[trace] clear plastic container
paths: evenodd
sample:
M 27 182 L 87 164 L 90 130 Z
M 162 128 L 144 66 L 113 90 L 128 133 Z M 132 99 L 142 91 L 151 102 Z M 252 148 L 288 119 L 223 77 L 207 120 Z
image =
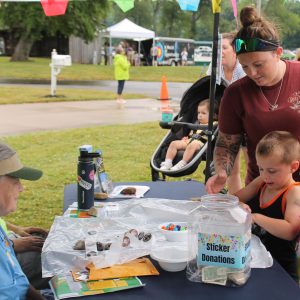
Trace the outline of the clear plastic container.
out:
M 187 278 L 192 281 L 197 282 L 214 284 L 228 286 L 240 286 L 246 283 L 250 275 L 250 262 L 251 258 L 250 253 L 251 229 L 251 214 L 239 205 L 239 201 L 237 197 L 229 195 L 215 194 L 217 195 L 208 195 L 201 197 L 201 204 L 197 210 L 192 213 L 188 227 L 188 240 L 189 256 L 194 258 L 187 263 Z

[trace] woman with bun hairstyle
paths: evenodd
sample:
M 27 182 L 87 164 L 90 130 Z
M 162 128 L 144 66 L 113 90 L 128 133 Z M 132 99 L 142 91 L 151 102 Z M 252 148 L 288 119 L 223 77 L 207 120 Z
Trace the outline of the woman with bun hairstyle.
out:
M 256 163 L 255 152 L 256 146 L 262 137 L 268 133 L 275 130 L 288 131 L 300 139 L 300 63 L 293 61 L 284 61 L 280 59 L 283 50 L 280 44 L 278 32 L 274 24 L 259 16 L 254 7 L 244 7 L 239 14 L 242 26 L 237 33 L 233 43 L 238 59 L 247 76 L 233 83 L 225 90 L 219 112 L 219 132 L 214 153 L 214 162 L 216 173 L 207 181 L 206 188 L 208 193 L 218 193 L 224 186 L 231 171 L 241 143 L 242 137 L 246 135 L 246 141 L 249 159 L 247 167 L 246 185 L 259 176 L 259 170 Z M 293 174 L 296 181 L 300 181 L 299 169 Z

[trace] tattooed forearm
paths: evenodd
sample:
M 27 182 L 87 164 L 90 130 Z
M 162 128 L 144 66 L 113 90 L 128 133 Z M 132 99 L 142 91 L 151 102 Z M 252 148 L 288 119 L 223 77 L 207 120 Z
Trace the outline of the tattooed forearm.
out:
M 242 138 L 242 135 L 232 135 L 226 134 L 219 132 L 215 147 L 214 156 L 214 161 L 215 167 L 217 171 L 222 169 L 226 171 L 227 176 L 229 176 L 233 167 L 236 156 L 239 150 Z

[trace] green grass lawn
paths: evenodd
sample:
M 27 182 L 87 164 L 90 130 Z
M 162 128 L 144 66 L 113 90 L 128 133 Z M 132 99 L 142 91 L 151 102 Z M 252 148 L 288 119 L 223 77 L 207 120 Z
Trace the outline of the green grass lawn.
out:
M 50 97 L 50 88 L 45 88 L 25 86 L 0 86 L 0 104 L 10 104 L 33 103 L 59 102 L 72 101 L 78 101 L 101 100 L 112 100 L 116 99 L 116 93 L 108 91 L 102 91 L 90 89 L 79 89 L 57 88 L 57 97 Z M 123 95 L 125 99 L 135 99 L 148 98 L 148 96 L 140 94 L 133 94 L 127 93 Z
M 21 85 L 8 86 L 2 85 L 0 88 L 0 104 L 10 104 L 27 103 L 69 101 L 104 100 L 112 100 L 116 97 L 114 92 L 95 90 L 90 88 L 74 89 L 58 87 L 57 92 L 57 97 L 49 97 L 50 93 L 50 88 L 38 87 L 33 87 Z M 130 80 L 135 81 L 161 81 L 163 75 L 167 76 L 167 81 L 174 82 L 194 82 L 204 75 L 205 68 L 190 66 L 188 67 L 132 67 L 130 70 Z M 10 79 L 43 80 L 50 81 L 50 66 L 49 68 L 50 59 L 44 58 L 32 58 L 27 62 L 10 62 L 8 57 L 0 57 L 0 80 Z M 59 81 L 68 80 L 78 81 L 95 80 L 114 80 L 114 73 L 113 66 L 96 65 L 86 64 L 73 64 L 72 66 L 63 68 L 61 73 L 57 76 Z M 142 94 L 132 94 L 124 93 L 125 99 L 132 99 L 147 98 L 147 96 Z
M 22 225 L 33 225 L 50 228 L 55 215 L 62 215 L 64 185 L 76 182 L 77 168 L 78 146 L 84 144 L 92 144 L 96 149 L 100 148 L 103 152 L 105 168 L 114 182 L 127 181 L 151 181 L 151 175 L 149 162 L 152 155 L 166 132 L 159 127 L 158 123 L 154 122 L 135 125 L 100 126 L 89 128 L 46 132 L 7 137 L 3 140 L 16 149 L 24 164 L 42 169 L 45 175 L 37 182 L 23 181 L 25 188 L 19 199 L 17 211 L 5 218 L 14 223 Z M 193 175 L 187 177 L 203 181 L 203 167 L 201 166 Z M 169 180 L 181 180 L 184 178 L 177 178 Z
M 135 81 L 161 81 L 162 76 L 165 75 L 168 81 L 175 82 L 194 82 L 205 74 L 206 68 L 202 68 L 198 66 L 174 67 L 158 67 L 145 66 L 141 67 L 130 67 L 130 80 Z M 27 62 L 10 62 L 8 57 L 0 57 L 0 79 L 15 79 L 50 80 L 50 58 L 32 58 Z M 72 66 L 63 68 L 61 72 L 58 76 L 59 80 L 114 80 L 114 75 L 113 66 L 96 65 L 88 64 L 73 64 Z

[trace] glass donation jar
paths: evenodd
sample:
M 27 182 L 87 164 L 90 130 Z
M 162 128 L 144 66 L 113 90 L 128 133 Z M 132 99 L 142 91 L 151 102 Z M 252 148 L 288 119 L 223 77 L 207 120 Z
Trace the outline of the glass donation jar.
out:
M 237 197 L 229 195 L 216 194 L 202 196 L 200 206 L 191 214 L 190 221 L 188 225 L 188 239 L 189 257 L 192 258 L 187 264 L 187 277 L 190 281 L 228 286 L 240 286 L 246 283 L 251 273 L 250 264 L 251 256 L 250 252 L 251 230 L 251 214 L 239 205 L 239 201 Z

